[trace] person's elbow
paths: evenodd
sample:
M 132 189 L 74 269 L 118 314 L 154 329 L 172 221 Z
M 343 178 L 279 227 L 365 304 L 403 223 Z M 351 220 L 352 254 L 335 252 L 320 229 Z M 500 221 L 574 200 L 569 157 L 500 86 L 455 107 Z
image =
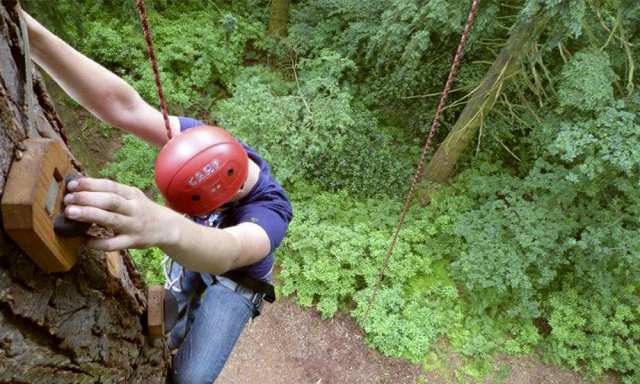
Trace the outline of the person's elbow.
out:
M 164 145 L 168 138 L 163 125 L 163 119 L 161 113 L 156 109 L 151 106 L 131 87 L 127 83 L 118 87 L 112 88 L 109 92 L 104 95 L 103 109 L 98 117 L 106 123 L 122 130 L 133 134 L 152 144 L 159 146 Z
M 136 90 L 127 84 L 123 82 L 110 86 L 106 86 L 100 97 L 100 108 L 96 112 L 97 117 L 107 124 L 126 130 L 134 123 L 136 113 L 141 107 L 141 103 L 145 103 Z

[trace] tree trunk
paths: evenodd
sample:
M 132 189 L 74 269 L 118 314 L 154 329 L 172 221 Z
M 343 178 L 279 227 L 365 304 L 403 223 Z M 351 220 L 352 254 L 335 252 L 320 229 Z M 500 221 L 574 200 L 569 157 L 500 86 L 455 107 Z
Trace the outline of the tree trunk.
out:
M 144 319 L 146 308 L 145 286 L 126 252 L 105 253 L 82 248 L 76 265 L 67 273 L 48 274 L 38 268 L 3 231 L 0 235 L 0 383 L 164 383 L 168 359 L 164 345 L 152 346 L 145 335 Z M 4 188 L 9 168 L 20 148 L 20 140 L 31 137 L 44 137 L 58 139 L 67 147 L 62 125 L 47 94 L 44 84 L 37 71 L 33 71 L 33 115 L 27 119 L 24 106 L 30 91 L 27 85 L 23 43 L 16 0 L 1 0 L 0 8 L 0 193 Z M 33 128 L 29 128 L 25 121 L 31 121 Z
M 426 180 L 443 184 L 447 182 L 453 174 L 456 163 L 468 145 L 476 135 L 480 125 L 492 109 L 504 85 L 505 80 L 511 77 L 518 69 L 520 59 L 536 41 L 546 24 L 547 18 L 543 16 L 531 20 L 522 24 L 513 31 L 491 67 L 486 74 L 482 82 L 465 107 L 451 131 L 440 145 L 428 165 L 426 173 Z
M 271 16 L 268 28 L 268 35 L 280 38 L 288 36 L 287 35 L 288 18 L 289 10 L 290 0 L 272 0 L 271 5 Z

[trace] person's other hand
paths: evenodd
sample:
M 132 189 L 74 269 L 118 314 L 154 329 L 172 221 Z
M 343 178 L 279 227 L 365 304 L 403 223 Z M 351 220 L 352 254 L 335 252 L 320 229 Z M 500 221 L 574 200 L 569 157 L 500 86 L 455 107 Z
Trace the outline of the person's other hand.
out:
M 170 236 L 171 229 L 167 224 L 169 217 L 177 213 L 152 201 L 139 189 L 106 179 L 99 179 L 84 177 L 68 182 L 67 189 L 70 193 L 65 195 L 64 200 L 66 207 L 64 213 L 67 218 L 83 222 L 94 223 L 111 229 L 115 232 L 113 237 L 101 239 L 93 238 L 86 243 L 90 247 L 103 250 L 118 250 L 128 248 L 144 248 L 162 245 Z

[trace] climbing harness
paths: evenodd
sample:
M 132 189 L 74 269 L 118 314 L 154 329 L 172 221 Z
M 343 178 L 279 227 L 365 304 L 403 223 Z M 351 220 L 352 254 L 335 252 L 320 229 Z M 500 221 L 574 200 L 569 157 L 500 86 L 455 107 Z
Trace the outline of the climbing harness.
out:
M 184 269 L 181 270 L 177 277 L 173 278 L 171 277 L 170 272 L 173 266 L 174 261 L 168 255 L 164 255 L 163 259 L 161 263 L 162 268 L 165 279 L 165 289 L 170 291 L 171 290 L 178 292 L 182 292 L 182 287 L 180 283 L 184 277 Z
M 415 192 L 417 184 L 424 172 L 424 163 L 427 153 L 430 148 L 433 137 L 440 124 L 440 117 L 444 108 L 462 57 L 464 53 L 464 48 L 467 41 L 476 16 L 480 0 L 473 0 L 463 32 L 451 65 L 449 73 L 436 110 L 432 124 L 421 153 L 415 174 L 412 180 L 410 189 L 406 196 L 391 243 L 386 254 L 383 264 L 371 295 L 369 298 L 363 319 L 363 324 L 367 318 L 387 269 L 388 264 L 398 240 L 401 229 L 404 223 L 406 214 L 409 208 Z

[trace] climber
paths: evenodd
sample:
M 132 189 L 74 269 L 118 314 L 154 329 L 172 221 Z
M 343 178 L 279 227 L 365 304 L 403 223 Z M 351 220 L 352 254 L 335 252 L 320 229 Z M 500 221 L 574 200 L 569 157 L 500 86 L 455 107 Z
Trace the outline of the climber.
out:
M 90 238 L 86 245 L 101 250 L 158 247 L 169 257 L 166 288 L 177 304 L 178 318 L 168 335 L 168 345 L 174 352 L 172 371 L 173 380 L 178 383 L 211 383 L 217 378 L 247 321 L 258 315 L 271 282 L 275 250 L 283 239 L 292 216 L 292 209 L 286 193 L 272 175 L 269 166 L 256 151 L 234 139 L 230 134 L 217 128 L 221 134 L 209 139 L 220 140 L 232 150 L 215 152 L 211 161 L 198 177 L 219 177 L 221 188 L 208 189 L 192 199 L 194 205 L 202 199 L 211 202 L 211 210 L 188 216 L 154 202 L 138 189 L 109 180 L 85 177 L 69 182 L 67 189 L 65 214 L 69 219 L 102 225 L 113 230 L 114 236 L 106 238 Z M 116 75 L 77 51 L 49 31 L 25 12 L 33 60 L 41 67 L 75 100 L 99 119 L 158 146 L 163 146 L 168 141 L 162 114 L 144 101 L 132 87 Z M 170 116 L 170 129 L 175 141 L 184 131 L 202 129 L 203 123 L 193 118 Z M 232 160 L 238 167 L 234 173 L 218 174 L 227 170 L 216 165 Z

